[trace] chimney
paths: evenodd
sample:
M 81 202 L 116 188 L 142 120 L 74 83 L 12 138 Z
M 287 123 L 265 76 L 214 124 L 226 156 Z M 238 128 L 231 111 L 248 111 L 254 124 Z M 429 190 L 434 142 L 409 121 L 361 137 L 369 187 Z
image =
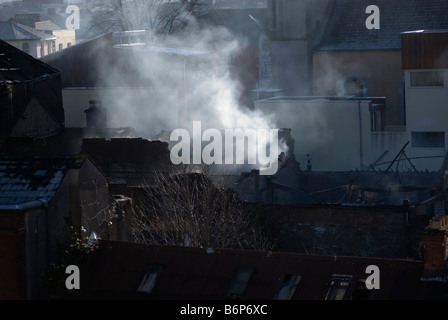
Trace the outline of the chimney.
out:
M 438 277 L 445 278 L 447 275 L 448 247 L 448 234 L 447 230 L 448 224 L 448 216 L 444 215 L 442 216 L 436 216 L 429 221 L 429 225 L 426 227 L 423 235 L 424 253 L 424 269 L 423 278 L 431 278 Z
M 286 150 L 283 150 L 283 146 L 282 149 L 289 158 L 291 158 L 295 159 L 295 151 L 294 149 L 295 145 L 295 141 L 291 134 L 291 129 L 289 128 L 280 128 L 279 130 L 279 134 L 278 138 L 281 143 L 283 143 Z
M 89 108 L 84 111 L 86 114 L 86 127 L 89 128 L 107 128 L 107 110 L 101 106 L 101 101 L 99 100 L 90 100 L 89 103 Z

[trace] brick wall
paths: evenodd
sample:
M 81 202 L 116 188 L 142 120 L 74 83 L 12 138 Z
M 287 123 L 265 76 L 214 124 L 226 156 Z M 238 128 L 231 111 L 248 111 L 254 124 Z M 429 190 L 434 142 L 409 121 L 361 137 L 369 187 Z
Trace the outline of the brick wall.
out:
M 447 249 L 446 247 L 447 237 L 445 233 L 440 233 L 438 234 L 425 234 L 423 237 L 425 247 L 424 252 L 424 268 L 427 270 L 445 270 L 446 264 Z
M 24 226 L 24 215 L 15 213 L 5 212 L 0 213 L 0 300 L 11 300 L 26 299 L 26 258 L 25 254 L 26 236 Z
M 375 207 L 349 207 L 329 205 L 316 205 L 314 206 L 271 206 L 267 211 L 267 222 L 270 227 L 271 234 L 277 245 L 276 251 L 354 256 L 393 258 L 419 258 L 418 250 L 428 217 L 411 215 L 411 220 L 406 221 L 403 207 L 399 206 Z
M 448 248 L 448 235 L 447 231 L 448 227 L 448 216 L 436 216 L 430 220 L 423 236 L 424 250 L 424 268 L 425 270 L 424 277 L 443 277 L 447 274 Z

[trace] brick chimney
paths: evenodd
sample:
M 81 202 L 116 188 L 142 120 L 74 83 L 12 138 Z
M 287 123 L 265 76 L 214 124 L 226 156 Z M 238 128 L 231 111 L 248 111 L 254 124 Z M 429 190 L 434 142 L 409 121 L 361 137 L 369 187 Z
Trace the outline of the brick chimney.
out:
M 447 275 L 448 249 L 448 216 L 446 215 L 435 216 L 435 217 L 429 221 L 429 225 L 427 226 L 423 235 L 424 253 L 424 270 L 423 277 L 425 278 L 440 277 L 445 278 Z
M 83 110 L 86 114 L 86 127 L 91 128 L 107 128 L 107 111 L 106 109 L 102 107 L 101 102 L 100 100 L 90 100 L 89 103 L 89 109 Z

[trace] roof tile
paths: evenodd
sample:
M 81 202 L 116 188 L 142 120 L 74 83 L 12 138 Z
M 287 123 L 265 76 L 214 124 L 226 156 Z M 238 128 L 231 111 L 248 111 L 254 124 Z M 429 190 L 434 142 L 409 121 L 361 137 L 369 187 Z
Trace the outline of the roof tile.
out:
M 40 158 L 34 157 L 30 158 L 0 159 L 0 193 L 0 205 L 19 205 L 27 202 L 39 200 L 50 200 L 55 194 L 60 185 L 65 174 L 70 168 L 79 168 L 82 163 L 70 157 L 64 158 Z M 39 170 L 46 173 L 43 175 L 34 175 Z
M 345 51 L 368 50 L 399 50 L 401 47 L 401 32 L 420 30 L 433 30 L 448 29 L 448 1 L 444 0 L 396 0 L 392 1 L 386 0 L 377 0 L 374 4 L 378 6 L 380 10 L 380 30 L 368 30 L 365 26 L 365 21 L 369 15 L 364 12 L 369 5 L 373 4 L 371 0 L 336 0 L 334 5 L 331 17 L 323 36 L 317 49 L 320 51 Z

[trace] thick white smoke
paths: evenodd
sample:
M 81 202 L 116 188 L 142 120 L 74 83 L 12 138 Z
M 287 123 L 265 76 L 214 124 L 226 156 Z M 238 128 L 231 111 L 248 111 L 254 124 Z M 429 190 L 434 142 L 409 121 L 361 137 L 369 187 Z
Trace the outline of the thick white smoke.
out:
M 271 118 L 259 111 L 254 111 L 244 106 L 240 106 L 237 98 L 242 90 L 239 81 L 232 76 L 231 70 L 233 59 L 238 51 L 246 45 L 246 39 L 238 38 L 225 28 L 216 26 L 205 28 L 191 28 L 196 31 L 181 37 L 171 37 L 168 45 L 153 43 L 145 45 L 124 46 L 116 49 L 119 55 L 125 54 L 128 60 L 127 71 L 132 70 L 132 77 L 124 76 L 122 67 L 115 66 L 99 61 L 107 86 L 131 87 L 127 89 L 117 88 L 120 93 L 103 97 L 103 106 L 107 106 L 110 127 L 133 127 L 142 137 L 153 139 L 163 131 L 169 132 L 178 128 L 184 128 L 190 131 L 193 121 L 201 121 L 203 130 L 214 128 L 219 130 L 232 129 L 277 129 Z M 280 151 L 287 151 L 284 143 L 280 143 Z M 257 142 L 267 144 L 267 140 Z M 130 84 L 125 81 L 138 82 Z

